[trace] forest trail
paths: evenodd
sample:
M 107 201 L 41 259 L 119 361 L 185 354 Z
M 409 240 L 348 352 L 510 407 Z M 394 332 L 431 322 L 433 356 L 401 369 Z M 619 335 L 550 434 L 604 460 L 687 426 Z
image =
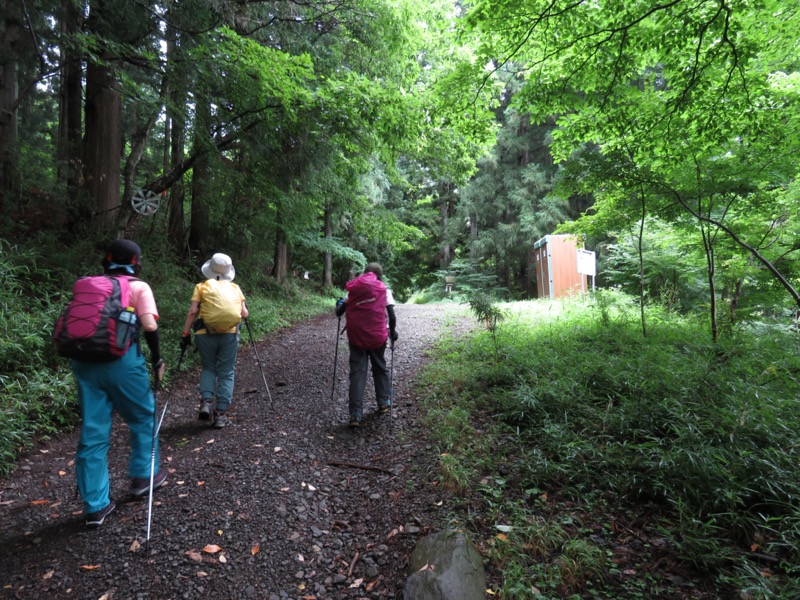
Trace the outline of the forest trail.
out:
M 126 501 L 127 428 L 116 418 L 109 457 L 112 495 L 120 504 L 99 530 L 85 530 L 75 483 L 74 460 L 77 431 L 34 449 L 7 479 L 0 480 L 0 596 L 10 598 L 151 599 L 196 598 L 336 599 L 347 598 L 402 598 L 408 555 L 421 535 L 438 529 L 451 510 L 446 493 L 432 485 L 438 457 L 426 434 L 414 389 L 415 379 L 427 360 L 426 353 L 442 335 L 462 333 L 472 327 L 463 307 L 452 305 L 399 305 L 397 311 L 399 339 L 393 356 L 395 405 L 391 415 L 376 415 L 373 388 L 368 384 L 364 427 L 352 431 L 347 425 L 347 346 L 344 334 L 339 341 L 334 399 L 331 403 L 337 320 L 331 313 L 274 333 L 256 345 L 258 362 L 246 330 L 242 332 L 230 426 L 218 431 L 197 420 L 197 367 L 187 369 L 159 394 L 159 410 L 170 400 L 161 434 L 162 464 L 169 472 L 168 483 L 155 493 L 150 544 L 145 548 L 147 501 Z M 172 370 L 179 359 L 164 351 Z

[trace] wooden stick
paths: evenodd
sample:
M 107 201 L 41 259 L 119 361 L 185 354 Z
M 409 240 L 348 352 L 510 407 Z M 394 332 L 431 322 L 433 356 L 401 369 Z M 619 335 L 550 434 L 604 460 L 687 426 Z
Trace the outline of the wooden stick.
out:
M 357 550 L 356 553 L 349 567 L 347 577 L 349 578 L 352 576 L 355 566 L 358 561 L 360 557 L 360 554 Z

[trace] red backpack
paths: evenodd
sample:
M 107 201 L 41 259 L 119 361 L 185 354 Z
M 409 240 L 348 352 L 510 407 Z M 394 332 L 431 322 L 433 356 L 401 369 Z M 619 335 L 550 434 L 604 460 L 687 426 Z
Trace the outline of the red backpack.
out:
M 138 322 L 134 310 L 130 305 L 130 276 L 102 276 L 81 277 L 73 285 L 71 298 L 63 310 L 56 323 L 52 336 L 55 342 L 57 352 L 61 356 L 88 362 L 108 362 L 118 359 L 126 353 L 131 344 L 138 339 Z
M 352 345 L 365 350 L 377 349 L 387 342 L 388 334 L 386 308 L 386 286 L 373 272 L 367 272 L 348 282 L 345 287 L 348 293 L 346 303 L 347 327 L 348 340 Z

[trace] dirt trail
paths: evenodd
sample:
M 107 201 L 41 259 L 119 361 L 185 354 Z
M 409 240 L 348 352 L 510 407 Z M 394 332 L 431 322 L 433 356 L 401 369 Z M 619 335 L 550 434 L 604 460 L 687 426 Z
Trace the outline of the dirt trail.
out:
M 331 314 L 276 333 L 257 345 L 275 409 L 270 404 L 259 367 L 245 331 L 242 335 L 230 427 L 217 431 L 197 420 L 196 368 L 189 369 L 160 394 L 159 405 L 171 397 L 162 432 L 162 461 L 169 471 L 168 483 L 156 493 L 149 549 L 142 547 L 146 530 L 147 502 L 122 501 L 100 530 L 84 530 L 73 465 L 77 432 L 60 438 L 24 457 L 10 477 L 0 481 L 0 596 L 9 598 L 152 599 L 193 598 L 256 598 L 275 599 L 402 598 L 408 555 L 419 536 L 440 527 L 449 510 L 448 498 L 431 485 L 437 456 L 420 423 L 413 383 L 433 342 L 444 333 L 467 328 L 470 322 L 459 307 L 442 305 L 404 305 L 397 308 L 399 339 L 394 356 L 395 407 L 391 416 L 375 414 L 374 392 L 368 385 L 365 426 L 355 432 L 347 427 L 347 348 L 343 337 L 339 350 L 334 403 L 331 399 L 336 320 Z M 112 498 L 126 500 L 127 429 L 116 422 L 110 455 Z

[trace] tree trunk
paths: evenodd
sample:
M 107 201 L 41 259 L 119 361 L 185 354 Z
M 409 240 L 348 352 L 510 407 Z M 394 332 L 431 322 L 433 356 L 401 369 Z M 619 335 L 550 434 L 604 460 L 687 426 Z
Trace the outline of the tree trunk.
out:
M 171 116 L 170 120 L 172 124 L 171 132 L 170 169 L 177 168 L 185 159 L 184 147 L 185 143 L 185 118 L 182 111 L 186 104 L 187 93 L 183 82 L 171 81 L 169 85 L 171 91 L 169 104 L 172 108 L 168 111 Z M 184 232 L 184 207 L 185 191 L 182 177 L 170 188 L 169 216 L 168 231 L 169 237 L 180 250 L 183 246 Z
M 280 213 L 276 219 L 276 238 L 274 256 L 274 261 L 272 273 L 278 283 L 284 283 L 288 277 L 289 257 L 289 247 L 286 235 L 281 224 Z
M 87 65 L 85 114 L 86 134 L 84 140 L 84 185 L 90 197 L 94 200 L 96 224 L 102 227 L 111 228 L 120 208 L 120 160 L 122 147 L 121 126 L 121 100 L 118 86 L 113 69 L 107 64 L 111 57 L 106 56 L 103 65 L 92 62 Z
M 0 102 L 0 210 L 4 210 L 7 201 L 17 195 L 20 185 L 17 167 L 18 137 L 17 111 L 19 90 L 18 85 L 17 43 L 20 35 L 20 16 L 19 11 L 20 3 L 15 0 L 5 0 L 3 8 L 4 17 L 0 22 Z
M 646 285 L 644 269 L 643 239 L 646 213 L 646 199 L 644 190 L 640 185 L 641 220 L 640 218 L 638 241 L 639 274 L 640 290 L 640 317 L 643 337 L 647 336 L 645 293 Z
M 451 211 L 451 185 L 443 182 L 440 186 L 440 199 L 439 210 L 440 216 L 439 220 L 440 264 L 440 269 L 446 269 L 452 261 L 452 249 L 447 238 L 447 228 Z
M 210 127 L 211 114 L 209 102 L 205 98 L 198 96 L 196 100 L 196 121 L 194 134 L 193 151 L 196 156 L 192 172 L 192 195 L 190 225 L 188 245 L 190 253 L 204 253 L 207 239 L 208 239 L 209 218 L 209 197 L 210 165 L 208 153 L 208 148 L 212 146 Z
M 719 334 L 718 330 L 717 307 L 715 280 L 715 263 L 713 243 L 710 232 L 705 224 L 701 222 L 701 229 L 703 245 L 707 262 L 707 271 L 709 288 L 710 306 L 710 320 L 712 341 L 716 343 Z
M 330 250 L 326 250 L 324 254 L 323 277 L 323 283 L 324 287 L 328 288 L 333 286 L 332 275 L 332 254 Z M 330 243 L 332 236 L 332 223 L 331 208 L 326 205 L 324 212 L 324 236 L 326 241 Z
M 58 180 L 66 185 L 68 198 L 74 199 L 78 195 L 81 171 L 82 99 L 82 87 L 83 69 L 80 55 L 68 45 L 61 45 L 63 60 L 61 72 L 59 134 L 59 143 L 57 152 L 58 166 Z M 69 0 L 63 0 L 62 7 L 64 18 L 61 29 L 65 38 L 69 39 L 76 35 L 82 24 L 82 16 L 76 3 Z

